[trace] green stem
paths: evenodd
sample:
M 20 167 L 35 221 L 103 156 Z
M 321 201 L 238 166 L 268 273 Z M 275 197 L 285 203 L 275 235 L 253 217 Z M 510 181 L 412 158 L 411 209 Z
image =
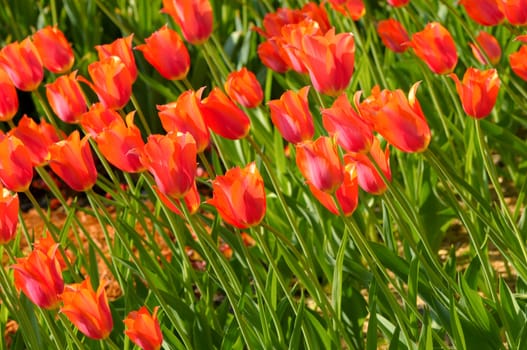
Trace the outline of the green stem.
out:
M 144 129 L 147 134 L 148 135 L 152 134 L 150 127 L 140 106 L 134 94 L 132 92 L 131 96 L 131 100 L 139 116 L 140 121 Z
M 57 349 L 66 349 L 66 348 L 62 342 L 60 335 L 59 337 L 59 332 L 57 329 L 56 323 L 51 319 L 49 314 L 47 310 L 41 309 L 40 310 L 45 322 L 50 330 L 54 341 L 57 347 Z
M 51 125 L 52 125 L 56 132 L 59 137 L 62 133 L 61 129 L 56 122 L 54 116 L 53 118 L 53 114 L 49 108 L 41 93 L 40 93 L 38 89 L 34 89 L 33 93 L 37 98 L 38 101 L 40 105 L 43 109 L 47 119 Z

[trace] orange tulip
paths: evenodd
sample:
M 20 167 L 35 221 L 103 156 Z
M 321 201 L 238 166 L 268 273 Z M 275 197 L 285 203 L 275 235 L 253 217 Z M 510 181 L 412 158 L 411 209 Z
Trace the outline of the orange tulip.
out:
M 456 88 L 461 100 L 464 111 L 470 116 L 479 119 L 486 117 L 491 111 L 495 105 L 500 86 L 500 82 L 497 71 L 495 69 L 491 69 L 483 71 L 471 67 L 466 70 L 462 83 L 455 74 L 448 75 L 456 82 Z
M 341 94 L 334 102 L 331 108 L 321 109 L 323 124 L 329 135 L 335 138 L 337 143 L 347 151 L 364 153 L 368 152 L 374 137 L 369 123 L 360 117 L 352 108 L 346 94 Z
M 44 67 L 50 71 L 58 74 L 66 72 L 70 70 L 74 63 L 74 54 L 70 44 L 61 30 L 56 27 L 46 26 L 33 34 L 33 42 L 42 60 Z
M 343 168 L 337 150 L 336 144 L 328 137 L 322 136 L 314 141 L 307 141 L 296 145 L 296 163 L 300 171 L 307 181 L 313 185 L 318 190 L 329 193 L 333 193 L 341 184 L 343 180 Z
M 124 322 L 126 328 L 125 333 L 133 342 L 144 350 L 156 350 L 160 349 L 163 339 L 158 319 L 157 318 L 157 313 L 158 307 L 155 307 L 152 315 L 148 312 L 147 308 L 143 306 L 137 311 L 130 312 Z
M 425 150 L 428 146 L 431 136 L 430 130 L 419 103 L 415 96 L 419 83 L 415 83 L 411 88 L 407 99 L 402 90 L 398 89 L 394 91 L 383 90 L 382 93 L 377 86 L 372 91 L 372 95 L 360 104 L 358 102 L 360 95 L 360 91 L 355 95 L 356 104 L 361 114 L 364 118 L 372 123 L 373 129 L 383 136 L 388 142 L 404 152 L 420 152 Z
M 230 98 L 246 108 L 253 108 L 258 106 L 263 101 L 263 93 L 262 88 L 254 73 L 244 67 L 238 71 L 232 72 L 228 75 L 224 86 L 225 90 Z
M 276 72 L 280 73 L 284 73 L 290 69 L 288 62 L 285 58 L 286 54 L 280 43 L 280 39 L 276 38 L 271 38 L 266 41 L 262 43 L 258 46 L 257 53 L 260 59 L 265 66 Z
M 6 72 L 0 67 L 0 121 L 8 121 L 12 119 L 18 111 L 19 103 L 16 89 Z
M 206 41 L 212 33 L 213 27 L 213 14 L 211 5 L 209 0 L 163 0 L 163 7 L 162 12 L 169 14 L 179 26 L 186 41 L 194 45 L 198 45 Z
M 344 162 L 347 166 L 351 164 L 356 167 L 358 184 L 365 191 L 371 194 L 379 195 L 385 192 L 387 188 L 387 185 L 382 177 L 377 170 L 375 166 L 366 154 L 354 153 L 349 153 L 344 155 Z M 387 181 L 391 181 L 391 171 L 389 161 L 389 146 L 387 145 L 384 151 L 381 149 L 380 144 L 377 138 L 374 138 L 374 141 L 368 155 L 373 159 L 384 175 Z
M 499 6 L 508 22 L 514 25 L 522 26 L 527 24 L 527 0 L 497 0 Z
M 527 82 L 527 46 L 523 45 L 518 51 L 514 53 L 509 56 L 510 65 L 515 74 L 516 74 L 521 78 Z
M 97 103 L 92 105 L 88 111 L 81 116 L 80 122 L 85 131 L 89 134 L 95 138 L 99 134 L 114 121 L 121 118 L 118 112 L 111 109 L 106 108 L 102 103 Z
M 196 160 L 196 144 L 190 133 L 178 133 L 180 132 L 166 135 L 150 135 L 145 146 L 140 158 L 143 164 L 146 168 L 154 177 L 157 185 L 162 193 L 173 198 L 182 198 L 185 194 L 191 190 L 194 183 L 197 165 Z
M 477 44 L 473 43 L 470 44 L 473 54 L 476 58 L 481 64 L 489 64 L 496 65 L 498 64 L 501 58 L 501 49 L 500 45 L 494 36 L 486 32 L 481 31 L 476 38 Z
M 88 136 L 85 136 L 81 141 L 79 133 L 76 129 L 66 140 L 62 140 L 54 144 L 49 147 L 50 157 L 49 164 L 54 173 L 58 175 L 66 184 L 76 191 L 85 191 L 91 189 L 97 179 L 97 172 L 88 140 Z
M 317 4 L 311 1 L 306 4 L 300 9 L 300 20 L 303 20 L 305 18 L 310 19 L 318 23 L 321 31 L 324 34 L 332 28 L 332 26 L 329 21 L 328 15 L 326 11 L 324 3 Z
M 56 258 L 59 265 L 61 272 L 67 269 L 68 265 L 65 260 L 61 253 L 57 251 L 57 242 L 54 241 L 48 231 L 46 236 L 40 239 L 34 243 L 34 249 L 42 252 L 47 255 L 51 259 Z M 65 249 L 65 255 L 71 265 L 75 261 L 75 257 L 71 251 Z
M 213 205 L 218 211 L 223 220 L 232 225 L 240 229 L 244 229 L 258 225 L 262 221 L 266 211 L 266 196 L 263 180 L 254 162 L 252 162 L 244 168 L 235 167 L 230 169 L 222 176 L 218 176 L 212 181 L 213 198 L 208 200 L 207 203 Z
M 9 242 L 15 237 L 17 230 L 18 221 L 19 203 L 19 198 L 16 193 L 12 193 L 8 190 L 3 187 L 1 182 L 0 185 L 0 243 L 1 245 L 5 244 Z
M 49 146 L 56 142 L 58 142 L 63 135 L 58 135 L 54 127 L 42 119 L 39 125 L 25 114 L 20 120 L 17 126 L 9 131 L 9 134 L 14 136 L 20 140 L 26 147 L 29 152 L 31 161 L 34 166 L 43 166 L 49 159 Z
M 43 79 L 44 74 L 42 61 L 34 45 L 29 38 L 25 38 L 21 43 L 15 42 L 9 44 L 0 51 L 0 66 L 7 74 L 15 86 L 22 91 L 33 91 L 39 86 Z
M 109 335 L 113 327 L 113 321 L 107 297 L 102 283 L 95 293 L 88 278 L 79 284 L 66 285 L 61 296 L 63 303 L 60 312 L 66 315 L 69 320 L 84 334 L 89 337 L 95 339 L 104 339 Z
M 503 21 L 504 15 L 500 9 L 501 6 L 498 4 L 498 0 L 460 0 L 459 4 L 463 6 L 470 18 L 476 22 L 482 25 L 487 26 L 494 26 L 498 24 Z
M 387 0 L 387 3 L 392 6 L 397 7 L 402 7 L 407 5 L 410 1 L 411 0 Z
M 377 32 L 385 46 L 389 49 L 397 53 L 401 53 L 406 51 L 410 46 L 406 44 L 409 43 L 410 39 L 407 32 L 403 26 L 400 22 L 394 19 L 388 19 L 379 21 L 377 27 Z
M 310 190 L 318 201 L 331 212 L 336 215 L 339 215 L 339 209 L 337 203 L 345 216 L 349 216 L 354 212 L 358 204 L 358 185 L 357 174 L 355 168 L 355 164 L 347 164 L 344 169 L 344 175 L 343 182 L 335 193 L 336 202 L 333 196 L 325 192 L 319 190 L 310 183 L 308 183 Z
M 278 129 L 282 135 L 287 141 L 295 144 L 309 140 L 313 137 L 314 131 L 313 118 L 310 111 L 308 101 L 309 86 L 305 86 L 297 93 L 290 90 L 283 93 L 279 100 L 272 100 L 268 102 L 271 113 L 271 118 L 273 123 Z
M 25 192 L 29 187 L 33 177 L 33 165 L 30 154 L 27 148 L 20 139 L 12 135 L 5 136 L 0 136 L 0 180 L 4 185 L 8 189 L 15 192 Z
M 205 122 L 210 129 L 220 136 L 233 140 L 244 138 L 249 133 L 250 127 L 250 120 L 246 113 L 234 104 L 225 93 L 222 92 L 218 87 L 213 88 L 208 97 L 203 100 L 200 107 Z
M 119 38 L 109 44 L 95 46 L 98 53 L 99 60 L 102 60 L 110 56 L 116 56 L 120 58 L 123 62 L 127 68 L 130 74 L 132 81 L 136 82 L 135 81 L 137 77 L 137 69 L 134 55 L 132 50 L 132 46 L 133 34 L 123 38 Z
M 197 212 L 201 203 L 201 199 L 197 187 L 196 182 L 194 182 L 191 189 L 183 197 L 183 201 L 186 205 L 187 209 L 191 215 Z M 172 211 L 178 215 L 182 215 L 181 210 L 177 207 L 181 202 L 178 198 L 171 198 L 161 192 L 157 186 L 153 186 L 156 193 L 163 204 Z
M 140 156 L 144 147 L 144 143 L 139 128 L 134 124 L 133 119 L 135 112 L 131 112 L 126 117 L 126 124 L 121 118 L 114 120 L 111 124 L 95 137 L 99 149 L 104 157 L 114 166 L 123 171 L 131 173 L 141 172 L 145 169 L 140 160 Z
M 22 258 L 18 258 L 16 264 L 11 266 L 14 270 L 14 284 L 18 291 L 22 290 L 24 293 L 33 303 L 42 308 L 51 309 L 58 307 L 60 300 L 60 296 L 64 289 L 64 282 L 59 263 L 56 257 L 58 244 L 54 244 L 53 253 L 49 256 L 40 250 L 33 250 L 28 257 Z
M 328 0 L 332 8 L 345 16 L 349 17 L 353 20 L 356 21 L 363 17 L 366 12 L 366 9 L 363 0 Z
M 100 101 L 106 108 L 113 109 L 122 109 L 128 102 L 132 92 L 132 87 L 133 81 L 128 69 L 122 60 L 116 56 L 110 56 L 102 60 L 91 63 L 88 67 L 88 71 L 93 83 L 90 82 L 83 77 L 79 77 L 80 80 L 88 84 L 97 95 Z
M 345 33 L 335 34 L 334 29 L 330 29 L 324 36 L 318 35 L 309 35 L 304 37 L 301 52 L 303 59 L 310 76 L 314 88 L 321 93 L 333 96 L 339 95 L 349 84 L 354 70 L 354 63 L 355 47 L 353 33 Z
M 416 55 L 427 64 L 432 71 L 437 74 L 447 74 L 453 71 L 457 63 L 458 57 L 454 40 L 446 28 L 437 22 L 433 22 L 427 24 L 424 30 L 418 32 L 413 35 L 410 45 L 413 48 Z
M 81 115 L 87 111 L 87 103 L 76 77 L 76 71 L 68 75 L 61 76 L 52 83 L 46 85 L 46 95 L 51 107 L 57 116 L 63 121 L 67 123 L 74 123 L 78 122 Z
M 280 41 L 281 48 L 280 53 L 283 54 L 283 58 L 289 67 L 298 73 L 307 74 L 308 72 L 302 52 L 302 43 L 305 36 L 312 35 L 323 35 L 317 22 L 310 19 L 306 19 L 297 23 L 289 24 L 282 26 Z
M 202 91 L 206 88 L 202 87 L 197 91 L 190 90 L 182 93 L 178 98 L 176 102 L 157 106 L 158 112 L 162 125 L 166 132 L 188 132 L 193 136 L 196 144 L 198 154 L 202 152 L 210 145 L 210 134 L 207 126 L 205 123 L 200 107 Z
M 188 51 L 178 33 L 165 25 L 149 37 L 145 39 L 146 44 L 137 46 L 136 49 L 142 51 L 146 60 L 165 78 L 169 80 L 180 80 L 185 78 L 190 68 L 190 57 Z

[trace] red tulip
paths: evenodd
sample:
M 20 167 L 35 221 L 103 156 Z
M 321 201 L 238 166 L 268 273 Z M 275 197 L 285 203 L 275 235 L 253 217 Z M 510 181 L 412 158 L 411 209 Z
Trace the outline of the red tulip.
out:
M 34 249 L 42 252 L 47 255 L 51 259 L 56 259 L 59 265 L 61 272 L 67 269 L 68 265 L 60 252 L 57 252 L 57 242 L 54 241 L 51 235 L 47 232 L 45 237 L 40 238 L 39 240 L 34 242 Z M 75 261 L 75 257 L 71 251 L 65 249 L 65 255 L 71 265 Z
M 178 98 L 176 102 L 157 106 L 158 112 L 162 125 L 166 132 L 188 132 L 193 136 L 196 144 L 198 154 L 202 152 L 210 145 L 210 134 L 207 126 L 205 122 L 200 108 L 201 98 L 204 86 L 197 91 L 190 90 L 182 93 Z
M 22 258 L 18 258 L 16 264 L 11 266 L 14 270 L 14 284 L 18 291 L 22 290 L 24 293 L 33 303 L 42 308 L 51 309 L 58 307 L 60 300 L 60 296 L 64 289 L 64 282 L 59 263 L 56 257 L 58 244 L 55 244 L 52 255 L 50 256 L 40 250 L 33 250 L 28 257 Z
M 92 287 L 90 281 L 87 279 L 79 284 L 66 285 L 61 296 L 63 303 L 60 312 L 66 315 L 69 320 L 84 334 L 93 339 L 103 339 L 108 337 L 113 327 L 113 321 L 108 301 L 103 285 L 101 284 L 95 293 Z
M 120 58 L 127 68 L 130 74 L 132 81 L 135 81 L 137 77 L 137 69 L 134 55 L 132 50 L 132 46 L 133 34 L 123 38 L 119 38 L 109 44 L 95 46 L 98 53 L 99 60 L 102 60 L 110 56 L 116 56 Z
M 516 74 L 521 78 L 527 82 L 527 46 L 523 45 L 518 51 L 514 53 L 509 56 L 510 65 L 515 74 Z
M 498 24 L 503 21 L 504 15 L 501 10 L 497 0 L 460 0 L 459 4 L 463 6 L 470 18 L 471 18 L 476 22 L 482 25 L 487 26 L 493 26 Z
M 162 12 L 169 14 L 180 27 L 185 39 L 192 44 L 198 45 L 206 41 L 212 33 L 213 27 L 213 14 L 211 5 L 209 0 L 163 0 L 163 7 Z
M 336 215 L 339 215 L 339 209 L 337 205 L 339 206 L 345 216 L 351 215 L 355 210 L 358 204 L 358 183 L 357 174 L 355 168 L 355 164 L 347 164 L 344 169 L 344 175 L 343 182 L 335 193 L 335 197 L 325 192 L 319 190 L 310 183 L 308 183 L 310 190 L 318 201 L 331 212 Z
M 128 69 L 122 60 L 116 56 L 110 56 L 99 61 L 91 63 L 88 67 L 88 71 L 93 83 L 90 82 L 83 77 L 79 77 L 80 80 L 88 84 L 94 90 L 103 106 L 110 109 L 121 109 L 127 104 L 131 97 L 133 81 Z
M 260 59 L 265 66 L 271 69 L 276 72 L 280 73 L 284 73 L 290 69 L 288 62 L 285 58 L 286 54 L 280 42 L 282 40 L 279 38 L 271 38 L 266 41 L 262 43 L 258 46 L 257 53 Z
M 99 134 L 114 121 L 121 118 L 118 112 L 111 109 L 106 108 L 102 103 L 97 103 L 92 105 L 88 111 L 81 116 L 80 122 L 85 131 L 89 134 L 95 138 Z
M 85 136 L 81 141 L 79 133 L 76 129 L 66 140 L 62 140 L 54 144 L 49 147 L 50 157 L 49 164 L 54 173 L 58 175 L 69 187 L 76 191 L 85 191 L 91 189 L 97 179 L 97 172 L 88 140 L 88 136 Z
M 296 145 L 296 163 L 300 171 L 307 181 L 320 191 L 332 193 L 340 186 L 343 180 L 343 168 L 337 150 L 336 144 L 328 137 L 322 136 L 314 141 L 307 141 Z
M 328 134 L 336 139 L 337 143 L 347 151 L 364 153 L 368 152 L 374 137 L 369 123 L 360 117 L 353 109 L 346 95 L 342 93 L 334 102 L 331 108 L 321 110 L 322 116 L 322 120 L 324 127 L 328 132 Z
M 15 86 L 22 91 L 33 91 L 39 86 L 43 79 L 44 74 L 42 61 L 34 45 L 29 38 L 25 38 L 21 43 L 15 42 L 9 44 L 0 51 L 0 66 L 7 74 Z
M 264 184 L 263 180 L 254 162 L 243 168 L 236 167 L 228 170 L 223 176 L 218 176 L 212 181 L 213 194 L 213 198 L 207 201 L 207 203 L 213 205 L 218 211 L 223 220 L 232 225 L 240 229 L 244 229 L 258 225 L 264 219 L 266 208 L 266 198 Z
M 49 159 L 49 146 L 60 140 L 63 135 L 59 136 L 53 126 L 42 119 L 38 125 L 37 123 L 26 115 L 24 115 L 20 120 L 16 127 L 10 130 L 9 134 L 12 135 L 21 140 L 28 150 L 31 161 L 34 166 L 43 166 Z
M 383 90 L 382 93 L 377 87 L 372 90 L 372 95 L 360 104 L 358 102 L 360 95 L 360 91 L 355 97 L 357 106 L 362 116 L 373 124 L 373 129 L 383 136 L 388 142 L 404 152 L 423 152 L 428 146 L 431 136 L 430 130 L 419 103 L 415 96 L 419 83 L 415 83 L 411 88 L 407 99 L 402 90 L 398 89 L 394 91 Z
M 244 67 L 238 71 L 232 72 L 228 75 L 224 87 L 226 92 L 231 99 L 246 108 L 255 108 L 263 101 L 263 93 L 262 88 L 254 73 Z
M 458 57 L 454 41 L 447 29 L 437 22 L 433 22 L 427 24 L 424 30 L 418 32 L 413 35 L 410 45 L 413 48 L 416 55 L 427 64 L 432 71 L 437 74 L 447 74 L 453 71 L 457 63 Z
M 194 182 L 191 189 L 183 197 L 183 201 L 186 205 L 187 209 L 191 215 L 197 212 L 201 203 L 201 199 L 197 187 L 196 182 Z M 169 209 L 178 215 L 182 215 L 180 209 L 174 204 L 179 204 L 182 202 L 176 198 L 170 198 L 166 195 L 161 192 L 157 186 L 153 186 L 155 191 L 162 203 L 166 205 Z
M 477 44 L 473 43 L 470 44 L 473 54 L 476 58 L 481 64 L 489 64 L 496 65 L 498 64 L 501 58 L 501 49 L 500 45 L 494 36 L 486 32 L 481 31 L 476 38 Z
M 302 48 L 304 37 L 311 35 L 323 35 L 317 22 L 310 19 L 306 19 L 297 23 L 284 25 L 282 28 L 280 40 L 281 50 L 279 51 L 282 55 L 282 57 L 290 68 L 299 73 L 306 74 L 308 73 L 304 56 L 302 54 Z
M 81 115 L 87 111 L 87 103 L 76 77 L 76 71 L 68 75 L 61 76 L 52 83 L 46 85 L 46 95 L 51 107 L 57 116 L 63 121 L 67 123 L 74 123 L 78 122 Z
M 314 88 L 321 93 L 333 96 L 339 95 L 350 83 L 354 67 L 354 63 L 355 47 L 353 34 L 349 33 L 345 33 L 335 34 L 333 29 L 327 32 L 324 36 L 310 35 L 304 37 L 301 52 L 305 64 L 310 76 Z
M 133 119 L 135 112 L 131 112 L 126 117 L 126 124 L 121 118 L 114 120 L 111 124 L 95 137 L 99 149 L 104 157 L 114 166 L 123 171 L 133 173 L 140 172 L 145 169 L 140 160 L 140 156 L 143 152 L 144 144 L 139 128 L 134 124 Z
M 0 137 L 0 180 L 4 185 L 8 189 L 15 192 L 25 192 L 29 187 L 33 177 L 33 165 L 30 154 L 27 148 L 20 139 L 12 135 Z
M 379 195 L 385 192 L 387 188 L 387 185 L 382 177 L 377 170 L 375 166 L 366 154 L 354 153 L 349 153 L 344 156 L 344 162 L 347 166 L 351 164 L 356 167 L 358 183 L 363 190 L 371 194 Z M 380 144 L 377 138 L 374 138 L 374 141 L 368 155 L 373 159 L 384 175 L 387 181 L 391 181 L 391 171 L 389 161 L 389 146 L 387 145 L 384 151 L 381 149 Z
M 191 190 L 194 183 L 197 165 L 196 160 L 196 144 L 190 133 L 178 133 L 180 132 L 166 135 L 150 135 L 140 157 L 143 164 L 146 168 L 154 177 L 157 185 L 162 193 L 170 197 L 177 198 L 182 198 L 185 194 Z
M 278 129 L 282 135 L 287 141 L 295 144 L 309 140 L 313 137 L 314 131 L 313 118 L 310 111 L 308 101 L 309 86 L 306 86 L 297 93 L 289 90 L 282 94 L 279 100 L 273 100 L 268 102 L 271 113 L 271 118 L 273 123 Z
M 397 7 L 402 7 L 407 5 L 410 1 L 411 0 L 387 0 L 387 3 L 392 6 Z
M 234 104 L 218 87 L 213 88 L 208 97 L 203 100 L 200 107 L 205 122 L 210 129 L 220 136 L 233 140 L 244 138 L 249 133 L 250 127 L 250 120 L 246 113 Z
M 18 221 L 19 203 L 19 199 L 17 193 L 12 193 L 8 190 L 3 187 L 1 182 L 0 185 L 0 246 L 9 242 L 15 237 L 17 230 Z
M 385 46 L 389 49 L 397 53 L 401 53 L 405 51 L 410 47 L 408 44 L 410 40 L 407 32 L 403 26 L 400 22 L 394 19 L 388 19 L 379 21 L 377 27 L 377 32 Z
M 353 20 L 356 21 L 363 17 L 366 12 L 366 9 L 363 0 L 328 0 L 332 8 L 345 16 L 349 17 Z
M 527 0 L 497 0 L 499 6 L 508 22 L 514 25 L 522 26 L 527 24 Z
M 70 44 L 61 30 L 56 27 L 46 26 L 33 34 L 33 42 L 42 60 L 44 67 L 50 71 L 58 74 L 66 72 L 70 70 L 74 63 L 74 54 Z
M 155 307 L 152 316 L 143 305 L 139 310 L 130 312 L 125 320 L 123 321 L 126 327 L 125 333 L 133 342 L 144 350 L 156 350 L 160 349 L 163 339 L 158 319 L 157 318 L 157 313 L 158 307 Z
M 137 46 L 136 49 L 142 51 L 146 60 L 165 78 L 169 80 L 180 80 L 185 78 L 190 68 L 190 57 L 188 51 L 178 33 L 165 25 L 149 37 L 145 39 L 146 44 Z
M 19 103 L 16 89 L 6 72 L 0 67 L 0 121 L 8 121 L 12 119 L 18 111 Z
M 464 111 L 470 116 L 479 119 L 486 117 L 491 111 L 495 105 L 500 86 L 500 82 L 497 71 L 495 69 L 491 69 L 483 71 L 471 67 L 466 70 L 462 83 L 455 74 L 448 75 L 456 82 L 456 88 L 461 100 Z

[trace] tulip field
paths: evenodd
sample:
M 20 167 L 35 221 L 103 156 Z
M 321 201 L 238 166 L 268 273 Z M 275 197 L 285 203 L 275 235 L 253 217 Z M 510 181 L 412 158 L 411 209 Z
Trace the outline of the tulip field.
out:
M 38 0 L 2 0 L 0 6 L 0 328 L 0 349 L 127 349 L 426 349 L 527 349 L 527 0 Z

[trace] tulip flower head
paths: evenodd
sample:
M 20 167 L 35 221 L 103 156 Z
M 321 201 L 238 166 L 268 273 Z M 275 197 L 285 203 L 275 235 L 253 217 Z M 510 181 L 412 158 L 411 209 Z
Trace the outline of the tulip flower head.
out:
M 377 32 L 385 46 L 389 49 L 397 53 L 401 53 L 405 51 L 411 46 L 407 45 L 410 40 L 407 32 L 403 26 L 400 22 L 394 19 L 380 20 L 377 26 Z
M 527 24 L 527 0 L 497 0 L 499 6 L 508 22 L 513 25 L 521 26 Z
M 509 60 L 511 68 L 514 72 L 517 75 L 524 80 L 527 81 L 527 45 L 523 45 L 518 51 L 514 53 L 509 56 Z
M 147 170 L 152 174 L 159 189 L 163 194 L 177 199 L 182 198 L 185 194 L 191 190 L 194 184 L 197 165 L 196 160 L 196 143 L 190 133 L 178 133 L 180 132 L 166 135 L 150 135 L 140 157 L 141 161 Z
M 322 136 L 314 141 L 307 141 L 296 145 L 296 163 L 302 175 L 306 178 L 307 182 L 313 185 L 318 190 L 329 193 L 333 193 L 341 184 L 343 180 L 343 168 L 338 154 L 336 145 L 332 139 L 328 137 Z
M 15 237 L 17 230 L 18 221 L 19 203 L 19 198 L 17 194 L 10 191 L 2 186 L 0 182 L 0 246 L 9 242 Z
M 229 97 L 234 101 L 246 108 L 255 108 L 263 101 L 263 91 L 261 86 L 254 73 L 244 67 L 238 71 L 232 72 L 227 77 L 224 87 Z
M 213 27 L 213 14 L 211 5 L 209 0 L 163 0 L 163 7 L 162 12 L 169 14 L 180 27 L 185 40 L 194 45 L 199 45 L 206 41 L 212 33 Z
M 205 99 L 201 103 L 200 108 L 205 122 L 210 129 L 217 134 L 225 138 L 233 140 L 244 138 L 249 132 L 250 128 L 250 120 L 246 113 L 234 104 L 234 102 L 223 92 L 219 88 L 215 87 Z
M 197 188 L 196 182 L 195 181 L 192 187 L 183 197 L 183 200 L 189 213 L 192 215 L 196 213 L 200 207 L 201 201 L 200 195 Z M 153 186 L 153 187 L 161 202 L 169 209 L 176 214 L 183 216 L 182 212 L 180 210 L 177 205 L 181 205 L 181 200 L 177 198 L 172 198 L 168 196 L 161 192 L 157 186 Z
M 134 47 L 142 52 L 145 58 L 163 77 L 169 80 L 180 80 L 185 78 L 190 68 L 190 57 L 188 51 L 178 33 L 165 25 L 149 37 L 145 39 L 145 44 Z
M 0 121 L 8 121 L 12 119 L 18 111 L 19 103 L 16 89 L 6 72 L 0 67 Z
M 481 64 L 488 64 L 497 65 L 501 58 L 501 48 L 499 43 L 494 36 L 486 32 L 481 31 L 476 38 L 477 46 L 474 42 L 470 44 L 473 54 L 476 58 Z
M 7 189 L 16 192 L 25 192 L 29 187 L 33 177 L 33 164 L 31 158 L 30 152 L 20 139 L 12 135 L 0 136 L 0 180 Z
M 126 328 L 125 333 L 133 342 L 144 350 L 156 350 L 160 349 L 163 339 L 157 315 L 158 307 L 154 308 L 152 316 L 147 309 L 143 305 L 139 310 L 130 312 L 124 322 Z
M 52 83 L 46 85 L 46 96 L 55 114 L 63 121 L 67 123 L 77 123 L 81 115 L 87 111 L 87 103 L 81 88 L 77 80 L 75 71 L 68 75 L 61 76 Z
M 67 139 L 59 141 L 49 147 L 50 157 L 49 164 L 54 173 L 58 175 L 66 184 L 74 190 L 79 192 L 86 191 L 92 188 L 97 179 L 97 172 L 87 136 L 81 139 L 78 131 L 76 129 Z
M 218 176 L 212 181 L 213 194 L 213 198 L 206 202 L 214 206 L 224 221 L 240 229 L 244 229 L 258 225 L 262 221 L 266 211 L 266 198 L 264 184 L 263 180 L 254 162 L 248 165 L 244 168 L 235 167 L 230 169 L 222 176 Z
M 74 54 L 70 44 L 61 30 L 56 27 L 46 26 L 33 34 L 33 42 L 42 60 L 44 67 L 50 71 L 57 74 L 64 73 L 70 70 L 74 63 Z
M 66 285 L 64 291 L 61 295 L 63 305 L 60 310 L 83 334 L 93 339 L 104 339 L 108 337 L 113 327 L 113 321 L 106 293 L 102 284 L 95 292 L 92 287 L 89 279 L 86 279 L 79 284 Z
M 120 58 L 127 68 L 130 74 L 132 81 L 135 81 L 137 77 L 137 68 L 134 55 L 132 49 L 133 33 L 128 36 L 123 38 L 119 38 L 109 44 L 95 46 L 98 53 L 99 60 L 102 60 L 108 57 L 112 56 L 116 56 Z
M 407 5 L 410 1 L 411 0 L 387 0 L 387 3 L 392 6 L 395 7 L 402 7 Z
M 454 40 L 446 28 L 437 22 L 433 22 L 427 24 L 424 30 L 421 31 L 414 34 L 410 42 L 410 46 L 414 49 L 415 54 L 423 61 L 424 61 L 433 72 L 437 74 L 447 74 L 453 71 L 457 63 L 458 57 Z
M 497 71 L 495 69 L 491 69 L 482 71 L 475 68 L 469 67 L 466 72 L 461 83 L 455 74 L 448 75 L 456 82 L 456 88 L 461 100 L 464 111 L 470 116 L 479 119 L 486 117 L 492 110 L 495 105 L 500 86 L 500 82 Z
M 175 102 L 157 106 L 158 112 L 162 125 L 166 132 L 188 132 L 194 137 L 196 144 L 198 153 L 202 152 L 210 145 L 210 134 L 207 126 L 204 121 L 200 107 L 201 101 L 201 97 L 204 87 L 196 91 L 189 90 L 182 93 Z
M 0 52 L 0 68 L 4 70 L 11 80 L 15 87 L 23 91 L 33 91 L 39 86 L 43 79 L 44 75 L 42 61 L 35 46 L 29 38 L 25 38 L 21 43 L 15 42 L 6 45 Z
M 58 244 L 53 247 L 53 252 L 50 256 L 40 250 L 33 250 L 28 257 L 18 258 L 16 264 L 11 266 L 14 270 L 14 284 L 18 291 L 22 290 L 24 293 L 33 303 L 42 308 L 51 309 L 58 307 L 60 300 L 60 296 L 64 289 L 64 281 L 62 275 L 60 266 L 56 256 L 57 252 Z
M 464 7 L 469 17 L 476 22 L 484 26 L 493 26 L 497 25 L 502 22 L 504 18 L 504 14 L 501 10 L 501 6 L 498 2 L 499 0 L 460 0 L 459 4 Z
M 314 129 L 313 118 L 310 111 L 308 101 L 309 85 L 300 89 L 297 93 L 293 91 L 289 90 L 282 94 L 279 100 L 273 100 L 268 102 L 271 113 L 272 122 L 286 140 L 294 144 L 309 140 L 314 136 Z
M 329 0 L 330 6 L 336 11 L 347 17 L 349 17 L 353 20 L 356 21 L 363 17 L 366 12 L 366 9 L 363 0 Z
M 101 103 L 96 103 L 91 106 L 89 110 L 80 117 L 80 123 L 85 131 L 91 136 L 95 138 L 99 134 L 113 122 L 118 119 L 122 119 L 118 112 L 112 109 L 107 108 Z
M 402 90 L 398 89 L 396 91 L 380 90 L 378 86 L 373 89 L 370 97 L 359 104 L 359 100 L 361 92 L 356 93 L 355 98 L 355 102 L 359 110 L 361 115 L 373 125 L 373 129 L 383 136 L 392 145 L 404 152 L 422 152 L 427 148 L 430 141 L 431 135 L 429 127 L 416 96 L 416 92 L 420 82 L 413 84 L 407 99 Z

